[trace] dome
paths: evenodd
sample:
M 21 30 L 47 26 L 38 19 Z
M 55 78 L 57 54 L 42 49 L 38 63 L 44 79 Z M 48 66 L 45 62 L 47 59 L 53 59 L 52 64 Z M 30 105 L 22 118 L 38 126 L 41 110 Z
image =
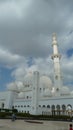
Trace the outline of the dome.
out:
M 61 94 L 70 94 L 70 91 L 68 87 L 64 86 L 63 86 L 61 90 Z
M 31 83 L 32 85 L 33 75 L 31 72 L 27 74 L 24 78 L 24 83 L 25 85 L 28 84 L 30 85 Z
M 8 84 L 7 89 L 11 91 L 18 91 L 18 89 L 16 83 L 13 82 L 13 83 Z
M 41 78 L 40 76 L 40 86 L 46 89 L 47 88 L 52 89 L 52 82 L 50 78 L 46 76 L 42 76 Z
M 18 82 L 17 80 L 16 85 L 18 89 L 18 91 L 22 91 L 24 88 L 23 82 L 19 81 Z
M 73 91 L 71 91 L 71 95 L 73 95 Z
M 25 96 L 24 97 L 24 92 L 20 92 L 18 95 L 18 98 L 24 98 Z
M 52 92 L 48 89 L 47 88 L 43 94 L 43 96 L 47 96 L 48 97 L 52 96 Z

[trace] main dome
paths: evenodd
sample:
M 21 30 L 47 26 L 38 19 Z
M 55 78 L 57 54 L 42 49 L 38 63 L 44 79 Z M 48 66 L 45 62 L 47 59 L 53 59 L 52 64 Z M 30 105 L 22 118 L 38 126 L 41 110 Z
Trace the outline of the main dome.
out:
M 47 76 L 41 76 L 40 79 L 40 84 L 41 88 L 44 87 L 42 88 L 47 88 L 52 89 L 52 83 L 51 79 Z

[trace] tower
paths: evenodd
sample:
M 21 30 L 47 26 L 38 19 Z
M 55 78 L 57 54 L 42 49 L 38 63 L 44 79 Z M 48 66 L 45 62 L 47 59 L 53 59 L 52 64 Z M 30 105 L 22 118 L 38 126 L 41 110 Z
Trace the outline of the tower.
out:
M 58 51 L 58 46 L 56 34 L 54 33 L 52 37 L 52 41 L 53 53 L 52 57 L 54 64 L 54 78 L 55 90 L 56 92 L 60 92 L 61 86 L 62 86 L 61 73 L 60 64 L 60 60 L 61 56 Z
M 38 105 L 39 93 L 39 72 L 37 71 L 36 70 L 33 74 L 33 80 L 32 93 L 32 103 L 31 114 L 36 115 L 38 115 L 38 107 L 39 109 Z

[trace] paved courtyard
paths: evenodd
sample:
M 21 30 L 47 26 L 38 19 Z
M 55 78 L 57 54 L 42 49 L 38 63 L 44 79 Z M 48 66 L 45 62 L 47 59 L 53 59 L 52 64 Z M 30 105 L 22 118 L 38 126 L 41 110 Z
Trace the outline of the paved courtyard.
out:
M 10 120 L 4 120 L 0 119 L 0 130 L 69 130 L 69 126 L 70 122 L 63 122 L 49 121 L 43 121 L 42 120 L 43 124 L 36 123 L 32 123 L 26 122 L 23 120 L 17 120 L 14 122 L 13 122 Z

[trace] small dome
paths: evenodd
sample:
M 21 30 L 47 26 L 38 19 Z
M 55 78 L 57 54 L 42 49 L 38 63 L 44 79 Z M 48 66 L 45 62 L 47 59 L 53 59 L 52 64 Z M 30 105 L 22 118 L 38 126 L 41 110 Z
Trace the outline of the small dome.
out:
M 24 92 L 20 92 L 18 95 L 18 98 L 24 98 L 25 96 L 24 97 Z
M 64 86 L 63 86 L 61 90 L 61 94 L 70 94 L 70 91 L 68 87 Z
M 43 96 L 47 96 L 48 97 L 52 96 L 52 92 L 48 89 L 47 88 L 43 94 Z
M 73 95 L 73 91 L 71 91 L 71 95 Z
M 17 85 L 13 82 L 7 85 L 7 89 L 11 91 L 18 91 L 18 89 Z
M 18 82 L 17 80 L 16 85 L 18 89 L 18 91 L 22 91 L 24 88 L 23 82 L 19 81 Z
M 47 88 L 52 89 L 52 82 L 50 78 L 46 76 L 42 76 L 41 78 L 40 76 L 40 83 L 41 89 L 42 87 L 46 89 Z
M 33 78 L 33 74 L 31 72 L 27 74 L 24 78 L 24 82 L 25 86 L 27 84 L 31 85 L 29 84 L 32 84 L 33 80 L 32 82 Z

